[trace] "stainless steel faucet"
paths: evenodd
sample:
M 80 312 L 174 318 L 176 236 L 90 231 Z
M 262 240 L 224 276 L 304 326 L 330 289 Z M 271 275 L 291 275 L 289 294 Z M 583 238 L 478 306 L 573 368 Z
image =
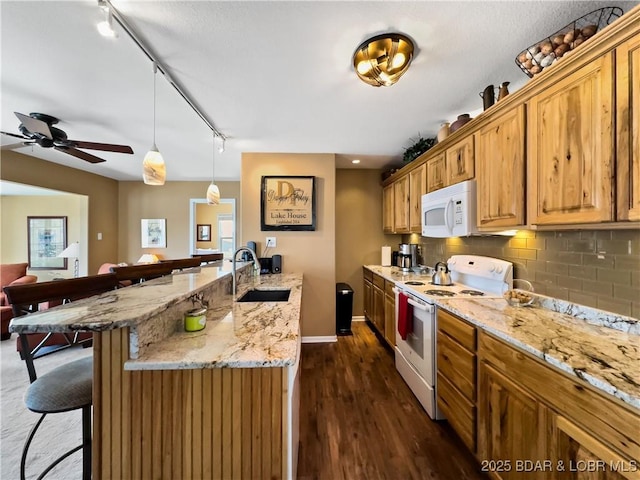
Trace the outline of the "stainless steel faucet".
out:
M 244 251 L 248 252 L 251 256 L 254 262 L 254 267 L 255 271 L 259 274 L 261 269 L 261 266 L 256 254 L 253 250 L 245 246 L 244 246 L 237 249 L 234 253 L 232 259 L 232 266 L 233 288 L 232 292 L 235 297 L 237 290 L 236 267 L 236 258 L 238 253 Z

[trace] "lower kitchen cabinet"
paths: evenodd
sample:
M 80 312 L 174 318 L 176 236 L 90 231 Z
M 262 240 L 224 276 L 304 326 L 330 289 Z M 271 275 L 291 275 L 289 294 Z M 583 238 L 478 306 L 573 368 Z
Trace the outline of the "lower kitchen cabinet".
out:
M 392 282 L 385 280 L 384 314 L 385 321 L 384 336 L 386 340 L 391 347 L 395 347 L 395 295 L 393 291 L 395 284 Z
M 363 309 L 364 317 L 369 321 L 373 322 L 373 287 L 372 283 L 373 273 L 369 270 L 363 267 L 363 284 L 364 288 L 363 303 Z
M 640 478 L 640 415 L 637 410 L 616 399 L 611 399 L 584 382 L 560 371 L 495 337 L 481 331 L 478 335 L 478 457 L 484 470 L 494 478 L 507 479 L 592 479 L 603 480 Z
M 481 362 L 479 368 L 480 372 L 479 427 L 478 450 L 480 458 L 488 462 L 482 465 L 496 478 L 507 479 L 523 478 L 527 475 L 517 467 L 518 461 L 529 460 L 534 462 L 546 460 L 545 429 L 545 420 L 546 408 L 523 389 L 485 362 Z M 546 478 L 539 472 L 532 472 L 527 478 Z
M 477 395 L 476 360 L 476 328 L 463 320 L 443 310 L 438 310 L 437 323 L 438 327 L 437 338 L 437 401 L 438 407 L 448 420 L 452 427 L 471 451 L 476 453 L 476 399 Z
M 385 326 L 384 319 L 385 308 L 384 301 L 384 289 L 375 283 L 377 279 L 381 279 L 384 286 L 384 279 L 380 277 L 374 275 L 373 294 L 373 323 L 380 334 L 384 336 L 384 330 Z
M 640 464 L 630 462 L 613 451 L 596 438 L 566 418 L 560 415 L 553 415 L 551 421 L 552 449 L 553 453 L 552 464 L 556 466 L 553 479 L 589 480 L 593 479 L 604 480 L 620 480 L 640 477 Z M 565 466 L 564 471 L 560 471 L 559 465 Z

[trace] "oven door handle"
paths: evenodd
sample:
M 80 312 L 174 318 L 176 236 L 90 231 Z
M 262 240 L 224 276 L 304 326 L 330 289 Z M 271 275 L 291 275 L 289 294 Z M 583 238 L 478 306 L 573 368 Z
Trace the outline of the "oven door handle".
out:
M 433 305 L 427 304 L 418 303 L 411 299 L 408 299 L 408 303 L 413 306 L 413 307 L 426 312 L 433 312 L 434 308 Z

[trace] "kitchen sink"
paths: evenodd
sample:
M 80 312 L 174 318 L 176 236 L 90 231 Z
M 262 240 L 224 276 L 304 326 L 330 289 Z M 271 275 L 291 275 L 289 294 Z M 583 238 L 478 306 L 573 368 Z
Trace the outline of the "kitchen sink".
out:
M 272 290 L 262 290 L 255 289 L 247 291 L 244 295 L 237 299 L 238 302 L 284 302 L 288 301 L 290 293 L 290 289 Z

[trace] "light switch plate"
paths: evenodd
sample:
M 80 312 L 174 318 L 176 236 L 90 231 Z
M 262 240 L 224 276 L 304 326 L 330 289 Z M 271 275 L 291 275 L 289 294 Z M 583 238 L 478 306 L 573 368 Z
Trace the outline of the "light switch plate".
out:
M 276 237 L 266 237 L 266 248 L 274 248 L 277 246 Z

